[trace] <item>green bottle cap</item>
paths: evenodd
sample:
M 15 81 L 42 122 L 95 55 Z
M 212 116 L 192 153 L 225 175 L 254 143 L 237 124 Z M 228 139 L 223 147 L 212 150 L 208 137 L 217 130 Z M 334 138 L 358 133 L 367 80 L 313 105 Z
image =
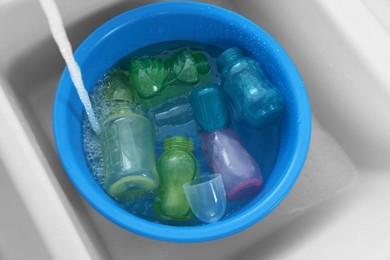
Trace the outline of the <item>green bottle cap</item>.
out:
M 132 81 L 136 91 L 138 95 L 142 98 L 146 99 L 151 98 L 163 90 L 166 86 L 165 82 L 167 74 L 165 67 L 162 61 L 158 59 L 154 58 L 136 58 L 131 61 L 129 67 Z

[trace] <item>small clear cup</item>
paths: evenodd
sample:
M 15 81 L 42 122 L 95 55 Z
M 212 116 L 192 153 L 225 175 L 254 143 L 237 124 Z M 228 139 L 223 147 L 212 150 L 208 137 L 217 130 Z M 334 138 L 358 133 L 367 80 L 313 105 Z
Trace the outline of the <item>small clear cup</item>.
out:
M 202 176 L 197 180 L 185 183 L 183 186 L 188 202 L 193 212 L 201 221 L 209 223 L 216 222 L 224 216 L 226 209 L 226 193 L 223 182 L 221 174 L 211 174 Z

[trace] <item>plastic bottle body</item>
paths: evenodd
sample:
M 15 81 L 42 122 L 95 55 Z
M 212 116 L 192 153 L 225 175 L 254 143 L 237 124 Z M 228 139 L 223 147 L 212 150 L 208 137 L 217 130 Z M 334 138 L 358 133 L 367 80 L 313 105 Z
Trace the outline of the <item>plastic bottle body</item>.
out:
M 122 200 L 131 199 L 142 196 L 155 190 L 158 185 L 158 177 L 155 162 L 154 138 L 153 127 L 150 121 L 140 113 L 136 113 L 132 108 L 125 103 L 115 108 L 103 122 L 102 127 L 102 131 L 99 137 L 102 149 L 105 172 L 105 186 L 107 193 L 118 200 Z
M 155 208 L 155 213 L 159 218 L 181 220 L 188 220 L 194 218 L 194 216 L 187 201 L 184 189 L 183 184 L 197 179 L 199 174 L 198 169 L 198 164 L 196 159 L 192 153 L 193 145 L 191 139 L 179 137 L 172 137 L 165 140 L 165 150 L 161 156 L 158 163 L 158 169 L 160 181 L 160 185 L 158 189 L 157 197 L 154 208 Z M 176 141 L 183 142 L 185 143 L 190 142 L 190 144 L 184 144 L 184 146 L 169 146 Z
M 262 185 L 263 181 L 260 168 L 256 162 L 242 145 L 237 134 L 230 129 L 228 128 L 219 131 L 203 133 L 202 136 L 202 148 L 208 162 L 214 173 L 220 173 L 222 176 L 226 191 L 228 200 L 236 201 L 251 197 L 259 191 Z
M 222 75 L 223 87 L 230 99 L 234 107 L 239 119 L 251 128 L 259 128 L 269 124 L 280 117 L 284 109 L 284 100 L 277 88 L 275 88 L 265 75 L 259 64 L 254 60 L 248 57 L 244 57 L 241 50 L 237 48 L 231 48 L 222 53 L 218 59 L 218 66 Z
M 201 81 L 202 75 L 207 74 L 210 70 L 210 68 L 206 57 L 200 52 L 195 52 L 188 49 L 182 49 L 172 55 L 172 57 L 164 61 L 165 67 L 167 71 L 166 85 L 194 85 Z
M 162 105 L 149 109 L 147 115 L 156 126 L 156 151 L 160 152 L 163 147 L 164 140 L 169 137 L 175 136 L 179 131 L 181 135 L 191 138 L 194 142 L 199 143 L 200 141 L 197 130 L 197 126 L 195 121 L 193 115 L 191 107 L 187 98 L 182 97 L 178 98 L 170 99 Z
M 209 74 L 210 68 L 207 59 L 203 53 L 194 51 L 185 48 L 177 51 L 170 58 L 163 60 L 155 57 L 145 58 L 136 58 L 132 60 L 129 66 L 132 82 L 137 94 L 141 98 L 140 102 L 145 104 L 150 107 L 158 105 L 162 103 L 166 100 L 175 96 L 187 96 L 194 86 L 204 83 L 208 83 L 212 80 Z

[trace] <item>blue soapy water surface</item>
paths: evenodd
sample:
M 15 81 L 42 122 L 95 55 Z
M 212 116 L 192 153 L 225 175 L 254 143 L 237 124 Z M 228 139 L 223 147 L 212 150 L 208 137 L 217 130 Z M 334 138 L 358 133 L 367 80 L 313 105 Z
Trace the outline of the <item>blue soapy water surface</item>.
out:
M 176 97 L 163 104 L 145 111 L 145 116 L 152 120 L 155 124 L 156 136 L 156 150 L 155 150 L 157 161 L 163 152 L 163 142 L 166 137 L 180 135 L 192 138 L 194 143 L 194 149 L 193 154 L 197 158 L 199 165 L 201 174 L 207 174 L 212 172 L 206 162 L 201 149 L 201 141 L 197 125 L 192 115 L 192 111 L 188 101 L 187 97 Z M 259 130 L 252 130 L 238 123 L 235 113 L 230 104 L 229 107 L 231 122 L 230 127 L 237 132 L 241 139 L 244 146 L 259 165 L 262 171 L 263 178 L 265 183 L 271 173 L 277 157 L 280 141 L 280 123 L 278 122 Z M 136 51 L 126 56 L 112 67 L 127 70 L 128 64 L 132 57 L 153 56 L 159 58 L 168 58 L 176 49 L 184 47 L 202 51 L 208 59 L 211 69 L 213 83 L 219 84 L 220 80 L 215 61 L 222 50 L 213 46 L 195 42 L 183 41 L 176 41 L 172 42 L 165 42 L 149 46 Z M 153 206 L 156 195 L 154 192 L 143 198 L 134 200 L 117 202 L 120 207 L 137 216 L 153 222 L 177 226 L 186 226 L 203 225 L 204 223 L 196 219 L 188 221 L 163 220 L 156 217 L 153 211 Z M 92 172 L 99 184 L 104 188 L 104 174 L 103 161 L 99 143 L 86 116 L 84 116 L 83 123 L 83 146 L 86 158 Z M 108 71 L 96 85 L 91 95 L 91 100 L 100 121 L 110 110 L 109 106 L 103 102 L 106 78 L 109 73 Z M 246 205 L 248 201 L 232 202 L 227 202 L 227 210 L 224 218 L 227 218 Z

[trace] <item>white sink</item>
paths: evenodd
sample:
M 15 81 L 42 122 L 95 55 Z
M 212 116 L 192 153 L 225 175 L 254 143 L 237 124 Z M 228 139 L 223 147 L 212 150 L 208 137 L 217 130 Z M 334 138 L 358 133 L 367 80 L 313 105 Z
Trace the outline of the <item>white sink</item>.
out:
M 314 120 L 312 143 L 306 164 L 297 183 L 286 199 L 266 218 L 245 231 L 227 238 L 205 243 L 179 244 L 150 240 L 124 230 L 104 218 L 82 199 L 67 177 L 57 155 L 52 133 L 51 114 L 55 91 L 64 64 L 50 35 L 47 23 L 37 1 L 21 0 L 0 0 L 0 255 L 0 259 L 129 259 L 192 259 L 196 260 L 249 259 L 390 259 L 390 206 L 390 159 L 390 75 L 387 71 L 390 67 L 390 15 L 390 4 L 385 0 L 353 0 L 335 1 L 317 0 L 285 1 L 247 0 L 205 1 L 231 9 L 256 22 L 273 36 L 287 51 L 300 71 L 310 97 Z M 74 48 L 94 29 L 115 15 L 132 8 L 152 1 L 96 1 L 57 0 Z

